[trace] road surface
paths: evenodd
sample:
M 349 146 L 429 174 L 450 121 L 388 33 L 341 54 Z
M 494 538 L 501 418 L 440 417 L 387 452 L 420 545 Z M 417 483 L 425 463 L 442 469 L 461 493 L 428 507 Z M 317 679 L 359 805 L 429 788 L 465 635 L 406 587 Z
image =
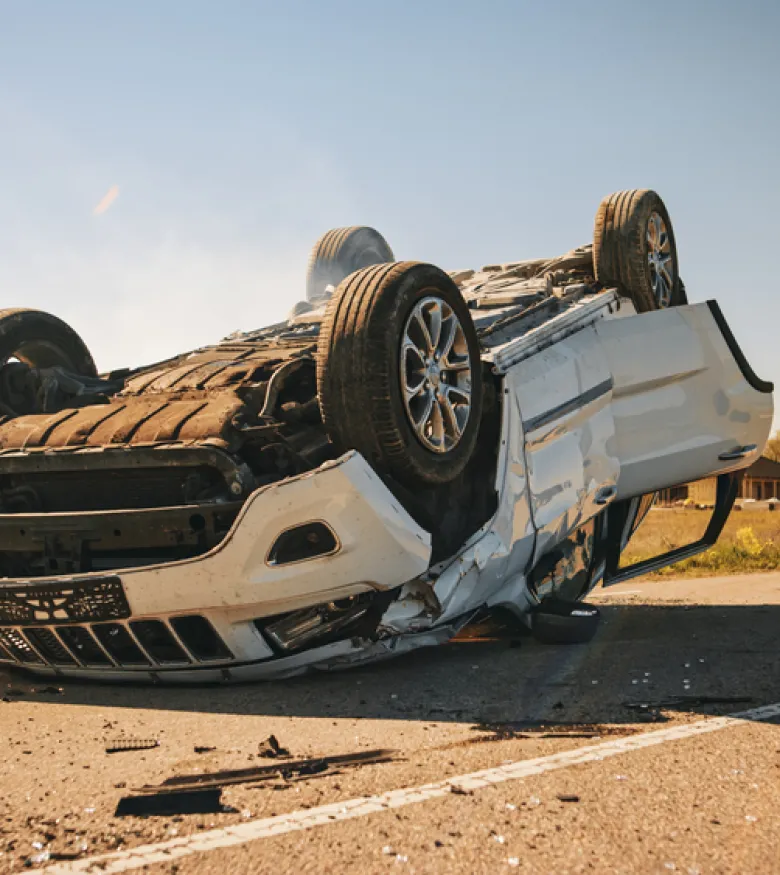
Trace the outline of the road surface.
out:
M 589 646 L 546 647 L 502 629 L 476 630 L 472 638 L 375 666 L 275 683 L 184 690 L 60 683 L 61 691 L 20 674 L 1 673 L 0 727 L 5 745 L 0 806 L 0 871 L 203 873 L 547 873 L 778 873 L 780 860 L 780 574 L 710 579 L 637 581 L 597 593 L 604 621 L 596 639 Z M 267 780 L 229 785 L 221 793 L 222 812 L 145 817 L 115 817 L 118 801 L 140 787 L 175 777 L 271 766 L 274 774 Z M 290 760 L 260 757 L 260 745 L 272 734 L 294 759 L 386 751 L 383 762 L 309 769 L 310 775 L 275 772 Z M 106 746 L 119 737 L 158 739 L 155 749 L 107 754 Z

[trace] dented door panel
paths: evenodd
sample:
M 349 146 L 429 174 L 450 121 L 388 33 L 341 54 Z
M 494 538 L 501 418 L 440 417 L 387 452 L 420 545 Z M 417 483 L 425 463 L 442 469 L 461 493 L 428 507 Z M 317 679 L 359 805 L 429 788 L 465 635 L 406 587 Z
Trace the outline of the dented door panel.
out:
M 522 413 L 532 518 L 537 531 L 536 560 L 569 532 L 598 513 L 614 496 L 621 463 L 616 452 L 615 431 L 611 408 L 612 374 L 592 324 L 556 345 L 535 354 L 510 370 L 509 375 Z

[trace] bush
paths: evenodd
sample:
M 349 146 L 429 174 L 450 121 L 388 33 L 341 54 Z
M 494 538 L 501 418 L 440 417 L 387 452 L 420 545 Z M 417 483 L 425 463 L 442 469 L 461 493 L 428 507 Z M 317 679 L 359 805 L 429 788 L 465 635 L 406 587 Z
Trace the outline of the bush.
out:
M 777 570 L 780 566 L 780 544 L 768 539 L 764 540 L 758 537 L 751 526 L 743 526 L 737 530 L 732 539 L 718 542 L 714 547 L 703 553 L 654 572 L 652 576 L 705 576 L 711 574 L 733 574 Z M 651 556 L 629 553 L 623 558 L 623 564 L 635 563 Z

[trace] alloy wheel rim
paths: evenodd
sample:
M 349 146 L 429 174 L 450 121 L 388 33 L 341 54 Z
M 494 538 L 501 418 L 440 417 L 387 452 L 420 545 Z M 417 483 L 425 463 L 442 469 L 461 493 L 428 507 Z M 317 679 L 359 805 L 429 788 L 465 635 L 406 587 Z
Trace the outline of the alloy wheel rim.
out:
M 415 436 L 425 448 L 440 454 L 449 452 L 457 446 L 462 438 L 471 413 L 471 390 L 472 368 L 466 336 L 460 321 L 450 305 L 437 296 L 428 296 L 417 302 L 407 319 L 402 336 L 400 362 L 400 379 L 405 410 Z
M 646 233 L 646 237 L 648 252 L 647 256 L 653 295 L 659 308 L 665 308 L 671 305 L 676 268 L 671 248 L 671 243 L 665 221 L 658 212 L 653 211 L 649 218 Z

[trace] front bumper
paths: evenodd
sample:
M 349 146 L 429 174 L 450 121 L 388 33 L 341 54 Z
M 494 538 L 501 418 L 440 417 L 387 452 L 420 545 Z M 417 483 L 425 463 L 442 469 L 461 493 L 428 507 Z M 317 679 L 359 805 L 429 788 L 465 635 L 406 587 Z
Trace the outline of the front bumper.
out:
M 228 535 L 213 550 L 197 558 L 117 572 L 0 582 L 0 663 L 11 663 L 41 675 L 140 681 L 203 682 L 248 679 L 296 674 L 315 664 L 354 662 L 364 648 L 348 640 L 281 657 L 259 630 L 255 620 L 373 591 L 382 592 L 397 588 L 428 570 L 431 551 L 430 536 L 413 521 L 360 454 L 353 452 L 312 472 L 259 489 L 247 499 Z M 324 523 L 336 536 L 338 549 L 332 554 L 286 564 L 273 564 L 268 555 L 281 532 L 314 521 Z

